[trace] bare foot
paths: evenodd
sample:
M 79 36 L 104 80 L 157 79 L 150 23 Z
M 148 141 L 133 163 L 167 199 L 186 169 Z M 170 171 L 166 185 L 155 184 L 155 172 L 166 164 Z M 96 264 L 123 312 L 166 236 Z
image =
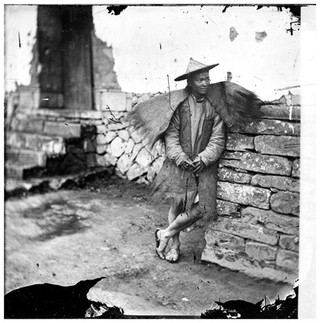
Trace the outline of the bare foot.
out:
M 158 230 L 157 233 L 157 238 L 158 238 L 160 242 L 158 248 L 156 248 L 156 252 L 159 257 L 160 258 L 164 260 L 166 259 L 165 254 L 165 250 L 169 241 L 170 238 L 165 238 L 163 232 L 165 230 Z
M 166 257 L 165 257 L 168 262 L 172 262 L 173 263 L 178 261 L 180 254 L 180 248 L 178 247 L 174 247 L 167 253 Z

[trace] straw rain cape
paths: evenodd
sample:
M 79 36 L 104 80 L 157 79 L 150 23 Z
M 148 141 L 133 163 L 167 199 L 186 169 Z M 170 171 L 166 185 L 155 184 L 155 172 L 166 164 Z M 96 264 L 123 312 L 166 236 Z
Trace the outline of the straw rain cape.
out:
M 171 119 L 176 109 L 189 95 L 187 88 L 173 91 L 155 97 L 139 104 L 127 115 L 127 120 L 139 133 L 145 139 L 147 139 L 151 147 L 162 137 L 169 125 Z M 218 83 L 210 84 L 206 96 L 217 113 L 220 115 L 227 127 L 235 125 L 240 125 L 260 116 L 260 108 L 263 103 L 254 93 L 232 82 L 220 82 Z

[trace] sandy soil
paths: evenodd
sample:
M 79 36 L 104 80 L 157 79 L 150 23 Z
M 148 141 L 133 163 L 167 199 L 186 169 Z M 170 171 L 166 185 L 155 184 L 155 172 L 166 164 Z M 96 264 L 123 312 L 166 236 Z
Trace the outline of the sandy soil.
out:
M 288 290 L 288 286 L 267 280 L 261 280 L 211 264 L 200 262 L 201 252 L 204 247 L 204 228 L 201 222 L 182 234 L 182 255 L 179 263 L 171 264 L 158 258 L 155 254 L 154 232 L 157 227 L 166 226 L 168 204 L 151 205 L 147 202 L 149 191 L 147 186 L 131 183 L 114 177 L 95 179 L 81 188 L 71 187 L 67 190 L 8 200 L 5 205 L 5 286 L 6 292 L 19 287 L 44 282 L 63 285 L 72 285 L 81 280 L 105 276 L 88 294 L 89 298 L 113 304 L 123 308 L 126 315 L 199 315 L 214 304 L 216 300 L 226 301 L 232 299 L 239 299 L 256 302 L 262 299 L 265 295 L 271 298 Z

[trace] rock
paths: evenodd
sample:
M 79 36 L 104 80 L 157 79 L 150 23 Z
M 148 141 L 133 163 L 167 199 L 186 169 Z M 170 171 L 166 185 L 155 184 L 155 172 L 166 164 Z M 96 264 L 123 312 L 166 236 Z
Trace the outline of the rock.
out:
M 259 136 L 255 137 L 254 141 L 255 149 L 258 152 L 265 154 L 277 155 L 286 156 L 296 157 L 300 155 L 300 137 L 282 136 L 262 135 L 264 136 Z
M 127 177 L 129 180 L 133 180 L 143 175 L 143 174 L 147 172 L 138 165 L 136 164 L 133 164 L 130 168 L 127 173 Z
M 208 230 L 205 235 L 206 245 L 209 248 L 214 248 L 219 247 L 236 251 L 244 251 L 245 249 L 245 241 L 243 238 L 230 234 L 214 230 Z
M 128 141 L 130 137 L 128 131 L 126 130 L 121 130 L 119 131 L 118 131 L 117 135 L 122 139 L 127 142 Z
M 283 233 L 295 235 L 299 234 L 299 219 L 296 217 L 277 213 L 270 210 L 263 210 L 251 207 L 247 207 L 242 210 L 241 213 L 243 220 L 247 223 L 255 225 L 262 225 L 269 229 Z
M 277 256 L 276 262 L 277 266 L 283 267 L 289 271 L 293 272 L 298 273 L 299 263 L 299 256 L 297 252 L 290 251 L 279 249 Z
M 261 261 L 261 260 L 266 261 L 275 260 L 276 258 L 277 250 L 279 250 L 275 247 L 272 247 L 265 244 L 248 241 L 245 246 L 245 252 L 252 258 L 256 260 Z
M 209 225 L 209 229 L 215 230 L 231 234 L 238 233 L 242 235 L 240 237 L 264 243 L 271 245 L 276 245 L 278 241 L 278 235 L 276 231 L 263 227 L 260 225 L 256 225 L 244 222 L 243 219 L 230 218 L 224 217 L 220 217 L 217 221 L 213 222 Z
M 81 125 L 76 123 L 67 123 L 46 121 L 44 125 L 43 133 L 45 134 L 52 135 L 57 135 L 66 138 L 80 138 L 81 132 Z
M 132 164 L 132 158 L 127 155 L 129 154 L 124 154 L 118 159 L 117 164 L 117 166 L 122 173 L 125 174 L 129 169 Z
M 299 240 L 298 236 L 286 235 L 280 235 L 279 244 L 279 246 L 283 249 L 299 252 Z
M 240 162 L 238 166 L 239 168 L 260 173 L 276 174 L 283 175 L 290 175 L 291 171 L 291 167 L 292 163 L 287 159 L 283 157 L 262 155 L 255 153 L 244 153 L 241 158 Z
M 223 216 L 235 216 L 239 217 L 240 215 L 239 211 L 240 209 L 240 205 L 235 203 L 225 201 L 217 199 L 217 211 L 218 215 Z
M 110 153 L 106 153 L 104 156 L 106 162 L 106 166 L 111 166 L 109 165 L 115 166 L 117 162 L 117 158 L 116 158 L 112 155 Z
M 107 134 L 108 132 L 108 130 L 107 125 L 103 124 L 99 124 L 101 125 L 97 125 L 96 128 L 96 133 L 101 134 Z
M 145 168 L 150 165 L 153 160 L 152 156 L 149 151 L 145 148 L 142 148 L 137 155 L 135 159 L 135 162 L 139 164 L 142 168 Z
M 152 166 L 154 169 L 156 173 L 160 173 L 159 172 L 164 162 L 165 158 L 163 157 L 159 157 L 153 161 Z
M 261 107 L 262 117 L 263 118 L 271 119 L 290 120 L 300 120 L 300 107 L 296 106 L 294 106 L 290 107 L 286 105 L 281 104 L 279 105 L 266 105 Z
M 244 253 L 225 249 L 223 248 L 212 248 L 206 247 L 202 253 L 201 260 L 217 264 L 223 267 L 238 271 L 243 272 L 251 276 L 258 277 L 260 280 L 263 274 L 264 279 L 265 277 L 274 281 L 284 282 L 293 281 L 297 276 L 295 273 L 291 274 L 274 266 L 269 266 L 268 264 L 251 259 Z M 273 263 L 272 261 L 269 262 Z
M 104 136 L 104 141 L 105 141 L 104 143 L 108 144 L 117 136 L 116 133 L 117 132 L 112 131 L 108 131 L 105 135 L 101 135 Z M 99 136 L 98 134 L 97 138 Z
M 265 135 L 269 134 L 272 135 L 285 135 L 300 136 L 300 128 L 301 128 L 299 123 L 294 123 L 286 121 L 274 120 L 262 119 L 262 120 L 250 122 L 241 126 L 234 126 L 229 129 L 230 132 L 254 134 Z
M 272 210 L 273 210 L 280 213 L 289 214 L 299 215 L 300 195 L 296 193 L 288 192 L 279 192 L 277 193 L 272 195 L 270 201 L 271 206 Z
M 133 139 L 136 144 L 140 143 L 142 140 L 142 139 L 138 132 L 134 130 L 132 130 L 131 132 L 130 130 L 130 135 L 132 139 Z
M 290 177 L 279 176 L 267 175 L 263 175 L 257 174 L 252 177 L 251 184 L 263 187 L 271 188 L 275 188 L 281 190 L 285 190 L 295 192 L 299 192 L 300 186 L 300 182 L 297 180 Z
M 111 142 L 110 146 L 110 150 L 111 154 L 115 157 L 120 157 L 124 152 L 126 147 L 124 142 L 121 138 L 117 137 Z
M 253 141 L 253 137 L 252 137 L 237 133 L 229 133 L 227 137 L 226 148 L 226 149 L 231 150 L 240 150 L 254 149 Z
M 244 185 L 225 182 L 218 182 L 217 189 L 217 197 L 224 200 L 241 204 L 256 206 L 265 209 L 269 209 L 269 201 L 271 193 L 269 190 L 261 188 L 253 187 L 248 185 Z
M 252 176 L 248 174 L 234 171 L 230 169 L 224 167 L 220 167 L 218 170 L 218 179 L 224 181 L 226 181 L 234 183 L 239 183 L 246 184 L 250 183 L 251 179 Z
M 96 150 L 97 153 L 100 154 L 100 155 L 105 153 L 106 151 L 106 145 L 97 145 Z
M 135 143 L 133 140 L 134 139 L 129 138 L 129 140 L 127 142 L 125 152 L 127 154 L 131 154 L 132 151 L 134 147 Z
M 292 165 L 292 176 L 295 177 L 300 177 L 300 159 L 296 159 L 296 161 L 295 159 Z
M 140 142 L 139 144 L 136 144 L 133 148 L 131 155 L 132 160 L 134 161 L 138 153 L 139 153 L 143 146 Z
M 107 135 L 99 134 L 98 134 L 96 138 L 96 144 L 99 145 L 106 145 L 108 142 L 108 138 L 107 140 L 108 133 Z

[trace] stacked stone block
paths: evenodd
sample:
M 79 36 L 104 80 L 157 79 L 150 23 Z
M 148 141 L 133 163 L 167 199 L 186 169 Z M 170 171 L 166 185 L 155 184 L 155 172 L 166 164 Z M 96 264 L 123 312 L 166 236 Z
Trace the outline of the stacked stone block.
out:
M 300 150 L 300 106 L 287 105 L 284 99 L 280 104 L 264 106 L 262 119 L 240 127 L 234 127 L 229 130 L 226 149 L 220 161 L 218 172 L 219 179 L 217 196 L 218 200 L 218 221 L 211 223 L 206 233 L 206 247 L 202 255 L 202 260 L 212 262 L 237 271 L 242 271 L 250 275 L 286 282 L 291 282 L 298 277 L 299 227 L 299 204 Z

